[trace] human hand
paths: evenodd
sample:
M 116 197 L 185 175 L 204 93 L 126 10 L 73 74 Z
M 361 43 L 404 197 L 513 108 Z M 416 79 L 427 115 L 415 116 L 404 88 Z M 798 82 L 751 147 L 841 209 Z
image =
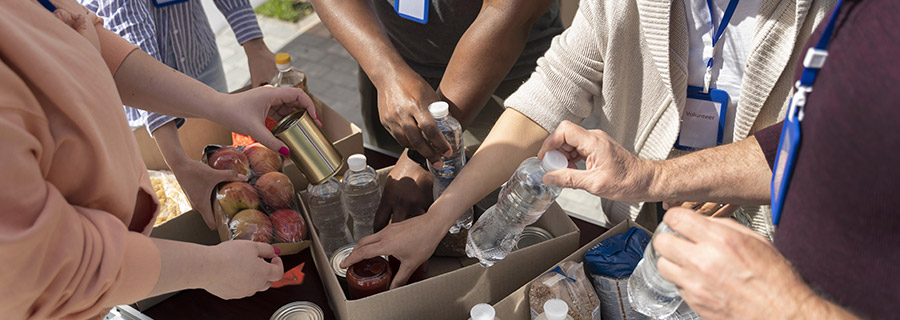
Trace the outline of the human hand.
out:
M 674 231 L 680 234 L 683 238 L 667 233 L 658 235 L 652 244 L 659 254 L 658 267 L 661 276 L 675 284 L 684 300 L 704 319 L 730 319 L 735 318 L 752 319 L 788 319 L 793 318 L 803 302 L 814 295 L 794 271 L 787 260 L 765 239 L 751 230 L 729 219 L 707 218 L 684 208 L 673 208 L 664 217 L 665 223 Z
M 223 299 L 236 299 L 250 296 L 260 291 L 265 291 L 270 287 L 272 282 L 281 279 L 284 273 L 282 261 L 277 255 L 274 247 L 269 244 L 244 240 L 233 240 L 224 242 L 213 247 L 213 262 L 217 266 L 211 269 L 217 271 L 208 274 L 207 284 L 204 288 L 213 295 Z M 272 259 L 268 263 L 263 259 Z
M 432 215 L 426 214 L 402 221 L 392 223 L 379 232 L 361 239 L 351 253 L 341 264 L 341 268 L 346 268 L 362 260 L 379 256 L 393 256 L 402 262 L 398 272 L 394 276 L 390 288 L 392 289 L 404 285 L 408 280 L 414 270 L 427 261 L 434 251 L 440 241 L 447 232 L 449 226 L 444 226 L 432 219 Z
M 668 209 L 676 207 L 680 207 L 694 210 L 698 213 L 706 216 L 717 217 L 730 217 L 741 206 L 732 204 L 724 204 L 709 202 L 692 202 L 670 201 L 663 201 L 663 209 L 669 210 Z
M 582 189 L 599 196 L 614 200 L 646 200 L 647 190 L 651 184 L 654 174 L 654 170 L 652 162 L 639 159 L 616 142 L 604 132 L 600 130 L 587 130 L 580 126 L 564 120 L 545 140 L 539 152 L 539 157 L 543 157 L 548 150 L 557 150 L 565 154 L 569 162 L 569 168 L 553 171 L 544 175 L 543 179 L 544 183 L 568 188 Z M 586 164 L 586 170 L 575 169 L 574 163 L 583 159 Z
M 386 84 L 378 87 L 378 109 L 381 123 L 389 131 L 399 144 L 417 151 L 431 163 L 440 164 L 441 155 L 449 156 L 452 152 L 451 147 L 441 132 L 427 108 L 430 103 L 441 100 L 439 96 L 434 89 L 417 74 L 406 76 L 399 76 Z
M 251 82 L 251 87 L 256 87 L 268 84 L 277 72 L 275 64 L 275 56 L 264 43 L 263 38 L 258 38 L 247 41 L 242 45 L 247 56 Z
M 236 181 L 246 181 L 248 177 L 239 174 L 232 170 L 218 170 L 200 162 L 185 157 L 184 161 L 173 163 L 170 166 L 178 182 L 191 204 L 192 208 L 200 213 L 210 230 L 216 230 L 215 218 L 211 203 L 211 195 L 215 187 L 221 182 Z
M 251 136 L 256 140 L 272 150 L 276 151 L 285 156 L 289 156 L 289 150 L 282 141 L 275 137 L 265 125 L 266 116 L 278 121 L 298 109 L 306 109 L 315 120 L 318 125 L 322 125 L 318 118 L 313 101 L 301 89 L 293 88 L 274 88 L 270 86 L 264 86 L 236 94 L 219 94 L 217 102 L 213 102 L 213 106 L 207 110 L 206 118 L 221 125 L 234 132 Z
M 424 214 L 433 201 L 433 175 L 408 157 L 404 153 L 390 172 L 385 183 L 380 204 L 375 216 L 374 226 L 377 231 L 387 226 L 390 221 L 400 222 L 410 217 Z

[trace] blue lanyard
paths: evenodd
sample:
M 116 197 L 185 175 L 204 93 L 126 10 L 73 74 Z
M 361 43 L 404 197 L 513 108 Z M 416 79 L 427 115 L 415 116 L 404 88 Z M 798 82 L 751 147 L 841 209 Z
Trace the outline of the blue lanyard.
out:
M 712 68 L 714 63 L 714 57 L 716 53 L 717 45 L 720 39 L 723 35 L 733 15 L 739 1 L 740 0 L 731 0 L 725 10 L 722 18 L 718 25 L 718 28 L 715 27 L 714 18 L 715 17 L 714 13 L 712 0 L 706 0 L 706 1 L 710 16 L 710 28 L 713 32 L 712 37 L 712 52 L 710 57 L 707 61 L 706 71 L 704 78 L 704 89 L 703 93 L 709 92 Z
M 39 3 L 43 6 L 49 11 L 52 12 L 54 12 L 58 9 L 48 0 L 38 0 Z
M 838 1 L 824 30 L 816 45 L 808 49 L 803 61 L 804 68 L 800 80 L 796 81 L 795 88 L 783 126 L 782 133 L 779 144 L 779 151 L 776 156 L 771 185 L 772 220 L 774 225 L 778 225 L 783 212 L 784 204 L 793 171 L 796 164 L 797 155 L 801 145 L 801 123 L 803 119 L 803 113 L 807 100 L 807 94 L 813 91 L 813 86 L 819 71 L 823 67 L 828 55 L 827 49 L 831 40 L 843 0 Z

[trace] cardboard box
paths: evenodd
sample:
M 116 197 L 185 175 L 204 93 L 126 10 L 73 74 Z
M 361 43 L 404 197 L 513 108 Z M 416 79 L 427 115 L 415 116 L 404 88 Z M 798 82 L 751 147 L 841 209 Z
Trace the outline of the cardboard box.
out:
M 428 276 L 425 280 L 361 299 L 348 300 L 319 241 L 316 228 L 310 228 L 313 258 L 332 307 L 339 319 L 467 319 L 470 308 L 478 303 L 495 303 L 557 262 L 577 247 L 580 231 L 559 206 L 554 203 L 550 208 L 534 225 L 549 231 L 554 238 L 511 253 L 508 257 L 489 268 L 484 268 L 474 259 L 462 258 L 432 257 L 428 262 Z M 310 221 L 305 192 L 301 192 L 305 218 Z M 382 178 L 390 168 L 378 170 Z
M 517 290 L 494 305 L 497 317 L 506 320 L 530 320 L 531 316 L 529 302 L 529 293 L 532 280 Z M 625 232 L 631 227 L 636 227 L 647 230 L 630 220 L 626 220 L 613 227 L 586 245 L 582 247 L 567 257 L 552 265 L 543 272 L 535 276 L 536 277 L 550 271 L 560 263 L 566 261 L 583 262 L 585 253 L 602 241 L 612 236 Z M 587 273 L 586 276 L 591 277 Z M 588 268 L 585 268 L 586 273 Z

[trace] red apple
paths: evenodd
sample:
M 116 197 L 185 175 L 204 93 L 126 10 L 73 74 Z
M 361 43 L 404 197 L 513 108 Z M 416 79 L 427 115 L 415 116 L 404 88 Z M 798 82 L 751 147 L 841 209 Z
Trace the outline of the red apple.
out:
M 293 186 L 288 177 L 282 173 L 278 172 L 269 172 L 259 177 L 255 183 L 255 186 L 264 204 L 268 205 L 271 209 L 289 208 L 292 203 L 292 198 L 294 194 Z
M 306 223 L 297 211 L 286 209 L 282 209 L 272 213 L 269 217 L 272 222 L 274 230 L 274 241 L 277 243 L 294 243 L 299 242 L 306 237 L 307 230 Z
M 243 150 L 244 153 L 249 161 L 250 168 L 255 174 L 260 175 L 270 172 L 280 171 L 282 162 L 282 160 L 278 154 L 257 142 L 247 146 Z
M 231 218 L 238 212 L 245 209 L 257 209 L 260 204 L 256 189 L 248 183 L 244 182 L 229 182 L 220 188 L 216 196 L 217 199 L 221 207 L 227 218 Z
M 234 170 L 237 174 L 248 175 L 250 171 L 249 161 L 245 155 L 239 150 L 233 147 L 226 146 L 218 149 L 209 156 L 208 163 L 212 168 L 223 170 L 228 169 Z
M 272 223 L 268 217 L 261 211 L 254 209 L 247 209 L 239 212 L 233 217 L 229 223 L 229 228 L 232 235 L 232 240 L 238 239 L 249 240 L 266 243 L 271 243 L 273 232 L 273 228 Z

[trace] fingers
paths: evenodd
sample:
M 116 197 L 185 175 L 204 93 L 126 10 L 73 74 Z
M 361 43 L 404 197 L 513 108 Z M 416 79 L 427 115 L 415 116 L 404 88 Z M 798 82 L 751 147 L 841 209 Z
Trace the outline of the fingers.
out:
M 673 208 L 664 215 L 663 220 L 672 230 L 680 234 L 684 237 L 693 242 L 699 242 L 706 241 L 711 239 L 710 233 L 712 224 L 708 219 L 688 209 L 682 208 Z
M 726 204 L 720 208 L 710 216 L 714 217 L 730 217 L 740 206 L 732 204 Z
M 543 182 L 546 184 L 567 188 L 573 188 L 585 190 L 596 195 L 599 190 L 595 190 L 596 188 L 586 179 L 585 170 L 581 170 L 569 168 L 556 170 L 546 173 L 543 177 Z
M 428 158 L 433 163 L 440 160 L 440 155 L 447 156 L 452 155 L 452 147 L 438 127 L 436 122 L 432 116 L 423 110 L 419 110 L 414 116 L 419 128 L 437 157 L 436 159 Z
M 441 168 L 441 154 L 434 149 L 424 138 L 418 126 L 417 126 L 412 123 L 408 122 L 402 125 L 402 131 L 406 138 L 409 144 L 407 147 L 414 149 L 420 153 L 423 156 L 428 159 L 429 163 L 432 163 L 435 168 Z
M 657 263 L 657 268 L 661 276 L 665 279 L 676 284 L 676 286 L 683 287 L 679 285 L 679 284 L 690 276 L 689 272 L 685 271 L 682 267 L 674 263 L 666 257 L 660 257 Z
M 663 201 L 662 204 L 662 206 L 664 210 L 667 210 L 671 208 L 680 206 L 684 203 L 680 201 Z
M 277 257 L 276 248 L 270 244 L 263 243 L 257 242 L 252 242 L 255 246 L 257 250 L 258 257 L 266 259 L 272 259 Z
M 284 275 L 284 270 L 283 263 L 282 259 L 278 256 L 272 258 L 269 263 L 269 274 L 268 281 L 277 281 L 281 279 Z
M 698 208 L 703 202 L 682 202 L 680 206 L 680 207 L 694 210 Z
M 280 116 L 278 119 L 282 118 L 297 109 L 306 109 L 315 120 L 319 118 L 313 101 L 302 89 L 296 88 L 274 88 L 272 95 L 272 102 L 271 106 L 275 106 L 276 108 L 270 108 L 270 112 L 274 112 L 275 114 Z M 294 110 L 284 110 L 284 108 L 277 108 L 279 106 L 285 106 L 290 107 Z
M 348 257 L 340 264 L 341 268 L 347 268 L 360 261 L 370 258 L 382 255 L 379 244 L 379 235 L 378 233 L 362 238 Z
M 414 264 L 406 262 L 401 261 L 401 264 L 397 273 L 393 278 L 392 283 L 391 281 L 390 289 L 394 289 L 401 286 L 406 284 L 409 278 L 416 268 L 417 267 L 409 267 Z
M 654 248 L 661 257 L 664 257 L 676 265 L 683 266 L 690 262 L 686 260 L 691 252 L 695 252 L 694 248 L 696 245 L 672 233 L 659 233 L 653 240 L 653 244 Z
M 695 209 L 697 213 L 705 216 L 709 216 L 713 214 L 715 211 L 719 209 L 721 205 L 717 203 L 707 202 L 706 203 L 702 203 L 699 207 L 700 208 Z
M 568 121 L 563 121 L 544 141 L 537 157 L 542 158 L 545 153 L 550 150 L 556 150 L 560 149 L 567 155 L 576 150 L 583 138 L 589 135 L 588 131 L 582 127 Z
M 767 244 L 771 245 L 771 242 L 766 238 L 760 234 L 745 226 L 729 218 L 712 218 L 714 219 L 709 219 L 713 224 L 727 228 L 729 230 L 735 231 L 745 235 L 750 236 Z

